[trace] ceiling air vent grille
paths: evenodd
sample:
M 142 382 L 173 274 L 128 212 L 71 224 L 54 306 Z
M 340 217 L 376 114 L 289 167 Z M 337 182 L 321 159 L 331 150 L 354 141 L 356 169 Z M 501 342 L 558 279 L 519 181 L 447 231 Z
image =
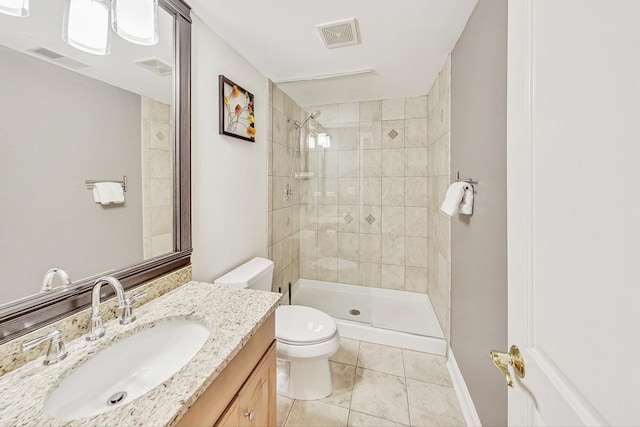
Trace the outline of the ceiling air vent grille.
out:
M 43 47 L 35 47 L 26 51 L 41 59 L 45 59 L 50 62 L 70 68 L 76 70 L 88 67 L 89 65 L 63 55 L 59 53 Z
M 353 19 L 319 25 L 317 27 L 324 45 L 327 48 L 335 48 L 348 46 L 358 44 L 360 43 L 355 19 Z
M 161 61 L 157 58 L 151 58 L 149 59 L 135 61 L 135 65 L 136 64 L 160 76 L 167 76 L 172 74 L 172 67 L 169 65 Z

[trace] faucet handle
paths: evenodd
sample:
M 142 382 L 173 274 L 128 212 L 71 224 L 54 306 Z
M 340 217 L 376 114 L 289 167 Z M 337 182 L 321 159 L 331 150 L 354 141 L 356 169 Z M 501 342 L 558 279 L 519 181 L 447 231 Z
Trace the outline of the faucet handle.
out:
M 132 303 L 147 296 L 147 292 L 148 291 L 144 290 L 131 296 L 125 299 L 121 318 L 120 319 L 120 324 L 126 325 L 131 323 L 136 320 L 136 316 L 133 314 Z
M 68 353 L 65 348 L 60 331 L 59 330 L 55 330 L 47 335 L 23 342 L 21 348 L 23 353 L 46 341 L 49 340 L 51 341 L 44 361 L 44 365 L 51 365 L 59 362 L 67 357 Z

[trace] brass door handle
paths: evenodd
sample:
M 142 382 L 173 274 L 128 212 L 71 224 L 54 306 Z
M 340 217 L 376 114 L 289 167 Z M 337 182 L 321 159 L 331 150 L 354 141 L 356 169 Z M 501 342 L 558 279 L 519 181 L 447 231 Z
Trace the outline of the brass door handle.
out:
M 497 368 L 500 369 L 505 376 L 508 387 L 513 387 L 513 382 L 510 373 L 508 369 L 508 365 L 512 365 L 516 374 L 519 378 L 525 378 L 525 363 L 517 346 L 512 345 L 510 349 L 509 353 L 502 352 L 495 350 L 490 351 L 492 359 Z

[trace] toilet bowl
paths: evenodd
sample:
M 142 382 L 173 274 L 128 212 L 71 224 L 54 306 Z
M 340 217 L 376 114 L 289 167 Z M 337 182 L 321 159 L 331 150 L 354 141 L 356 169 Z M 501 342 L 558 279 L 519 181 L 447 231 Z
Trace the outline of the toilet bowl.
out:
M 278 394 L 294 399 L 303 400 L 311 400 L 320 399 L 331 394 L 333 390 L 329 362 L 329 358 L 337 352 L 340 342 L 338 331 L 335 322 L 329 315 L 311 307 L 291 305 L 277 307 L 275 321 L 276 349 L 278 361 L 277 374 Z M 273 268 L 273 262 L 263 258 L 255 258 L 217 279 L 213 283 L 227 286 L 271 291 Z
M 311 307 L 291 305 L 278 307 L 276 311 L 276 349 L 278 360 L 278 393 L 284 396 L 301 400 L 313 400 L 322 398 L 331 394 L 333 390 L 329 362 L 329 358 L 337 352 L 340 342 L 339 336 L 335 322 L 329 315 Z

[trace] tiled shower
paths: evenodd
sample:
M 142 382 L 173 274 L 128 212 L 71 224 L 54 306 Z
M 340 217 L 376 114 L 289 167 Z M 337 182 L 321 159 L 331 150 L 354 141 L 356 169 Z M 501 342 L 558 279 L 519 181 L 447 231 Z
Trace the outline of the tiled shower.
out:
M 448 58 L 428 95 L 415 97 L 375 100 L 300 107 L 275 84 L 270 84 L 269 177 L 269 255 L 274 262 L 274 290 L 283 289 L 300 278 L 428 294 L 447 340 L 449 336 L 450 278 L 449 218 L 439 212 L 439 207 L 450 181 L 449 155 L 450 62 Z M 315 109 L 322 113 L 299 133 L 287 119 L 300 121 Z M 286 184 L 292 185 L 300 200 L 294 203 L 284 201 L 282 190 Z M 300 142 L 299 165 L 292 169 L 296 154 L 294 145 Z

